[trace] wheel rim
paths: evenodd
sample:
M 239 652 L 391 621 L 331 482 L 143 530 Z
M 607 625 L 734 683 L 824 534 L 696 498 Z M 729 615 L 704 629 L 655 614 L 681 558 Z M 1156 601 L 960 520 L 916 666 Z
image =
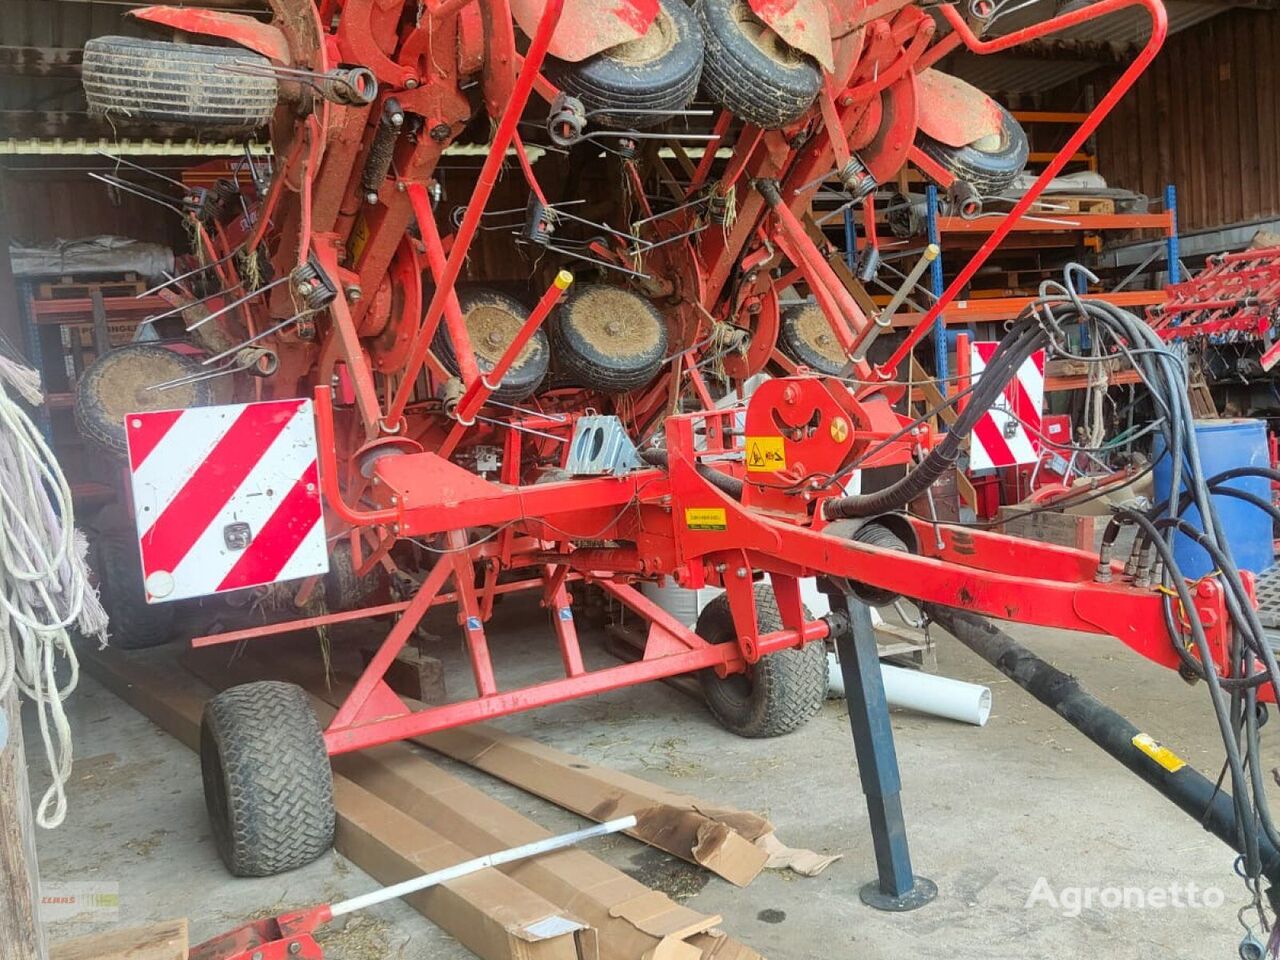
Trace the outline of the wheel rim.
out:
M 764 55 L 780 65 L 790 67 L 800 62 L 801 58 L 794 49 L 784 42 L 778 34 L 758 18 L 746 3 L 736 2 L 730 12 L 730 17 L 737 25 L 740 32 Z
M 508 311 L 497 307 L 482 305 L 473 308 L 466 313 L 465 323 L 473 350 L 477 358 L 485 361 L 491 367 L 498 362 L 518 334 L 523 322 L 520 318 Z M 513 365 L 518 367 L 527 362 L 537 348 L 532 337 L 521 350 Z
M 831 364 L 833 368 L 842 368 L 848 359 L 833 335 L 830 324 L 825 314 L 817 306 L 811 305 L 798 313 L 789 323 L 794 337 L 814 354 Z
M 127 414 L 162 409 L 184 409 L 195 405 L 199 399 L 196 385 L 190 384 L 163 390 L 150 389 L 157 384 L 188 375 L 191 371 L 175 354 L 162 348 L 144 353 L 136 351 L 108 356 L 106 368 L 97 382 L 99 387 L 97 400 L 109 420 L 122 424 Z
M 571 323 L 576 333 L 602 356 L 622 360 L 647 356 L 657 348 L 661 339 L 661 329 L 645 303 L 626 291 L 608 287 L 601 287 L 584 292 L 577 298 Z
M 679 39 L 679 33 L 676 23 L 664 9 L 660 8 L 657 16 L 643 36 L 619 45 L 605 52 L 609 58 L 632 66 L 636 66 L 654 62 L 667 55 L 675 46 Z

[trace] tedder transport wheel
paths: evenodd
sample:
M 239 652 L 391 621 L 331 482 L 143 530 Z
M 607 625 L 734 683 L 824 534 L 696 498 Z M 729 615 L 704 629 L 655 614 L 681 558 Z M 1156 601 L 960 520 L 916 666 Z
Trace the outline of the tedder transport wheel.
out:
M 817 304 L 800 304 L 786 309 L 781 316 L 778 346 L 785 355 L 794 361 L 822 374 L 836 376 L 841 374 L 848 360 L 831 329 L 830 322 Z
M 814 642 L 797 649 L 783 650 L 764 656 L 744 673 L 729 675 L 721 680 L 712 669 L 701 671 L 699 677 L 708 706 L 724 727 L 742 737 L 755 738 L 775 737 L 797 730 L 818 713 L 825 699 L 828 681 L 828 661 L 824 644 Z M 698 618 L 695 632 L 710 643 L 736 642 L 736 633 L 727 596 L 722 594 L 708 603 Z M 776 632 L 783 627 L 772 587 L 758 582 L 755 586 L 756 611 L 761 632 Z
M 90 39 L 83 49 L 82 81 L 91 112 L 119 125 L 172 124 L 229 131 L 251 131 L 265 124 L 273 114 L 278 100 L 277 80 L 265 72 L 270 66 L 269 60 L 242 47 L 217 47 L 113 36 Z
M 703 63 L 703 35 L 697 20 L 683 0 L 661 0 L 656 18 L 644 36 L 612 48 L 576 64 L 547 58 L 546 73 L 564 92 L 579 99 L 588 111 L 607 111 L 590 116 L 590 122 L 611 127 L 650 127 L 661 123 L 688 106 L 696 94 Z M 627 113 L 636 109 L 660 111 L 652 114 Z
M 1001 129 L 998 135 L 992 135 L 961 147 L 947 145 L 922 133 L 918 135 L 917 144 L 922 152 L 975 189 L 981 197 L 997 195 L 1012 185 L 1026 166 L 1029 148 L 1026 133 L 1016 119 L 1001 105 L 995 104 L 1001 115 Z
M 200 381 L 162 390 L 148 389 L 156 385 L 205 371 L 202 366 L 190 357 L 153 344 L 136 343 L 123 346 L 97 359 L 85 372 L 76 386 L 74 414 L 80 434 L 121 460 L 127 457 L 125 416 L 130 413 L 179 409 L 208 405 L 215 402 L 212 381 Z
M 779 129 L 795 121 L 811 106 L 821 88 L 822 74 L 817 61 L 787 44 L 755 15 L 745 0 L 697 0 L 696 9 L 707 41 L 703 73 L 703 88 L 708 97 L 742 119 L 765 129 Z
M 483 288 L 458 291 L 459 304 L 479 370 L 484 374 L 493 369 L 528 317 L 528 310 L 516 300 L 496 290 Z M 537 330 L 504 376 L 501 385 L 491 396 L 498 401 L 513 403 L 526 399 L 536 391 L 544 379 L 549 365 L 550 350 L 546 335 L 542 330 Z M 440 362 L 454 375 L 460 373 L 456 352 L 446 326 L 442 321 L 434 338 L 432 348 Z
M 357 609 L 378 589 L 380 579 L 377 566 L 362 578 L 357 575 L 350 543 L 344 540 L 335 544 L 330 551 L 329 573 L 323 578 L 326 604 L 331 611 Z
M 552 324 L 552 336 L 557 364 L 566 375 L 579 385 L 609 393 L 624 393 L 644 386 L 657 374 L 665 358 L 668 342 L 666 322 L 650 302 L 622 288 L 603 284 L 583 284 L 574 288 L 561 306 Z
M 323 737 L 306 692 L 296 685 L 271 680 L 230 687 L 206 703 L 201 725 L 201 761 L 205 798 L 218 851 L 231 873 L 237 876 L 271 876 L 311 863 L 332 846 L 335 824 L 332 774 Z
M 140 649 L 160 646 L 174 638 L 177 607 L 171 603 L 149 604 L 146 600 L 138 543 L 132 529 L 109 529 L 99 533 L 94 539 L 98 562 L 97 569 L 101 599 L 109 618 L 110 645 L 122 649 Z

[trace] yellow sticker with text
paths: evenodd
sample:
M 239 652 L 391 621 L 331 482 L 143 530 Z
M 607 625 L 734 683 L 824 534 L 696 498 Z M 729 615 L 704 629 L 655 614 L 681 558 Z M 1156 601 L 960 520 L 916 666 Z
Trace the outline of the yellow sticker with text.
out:
M 685 508 L 685 515 L 686 526 L 691 530 L 700 530 L 723 531 L 727 529 L 726 509 L 722 508 Z
M 348 242 L 348 254 L 350 263 L 357 263 L 360 259 L 370 238 L 370 229 L 365 218 L 362 213 L 357 219 Z
M 783 437 L 778 436 L 765 436 L 761 437 L 746 437 L 746 467 L 749 472 L 773 472 L 787 469 L 786 456 Z
M 1132 744 L 1142 752 L 1150 757 L 1159 765 L 1170 773 L 1175 773 L 1186 765 L 1185 761 L 1167 748 L 1162 746 L 1147 734 L 1138 732 L 1131 740 Z

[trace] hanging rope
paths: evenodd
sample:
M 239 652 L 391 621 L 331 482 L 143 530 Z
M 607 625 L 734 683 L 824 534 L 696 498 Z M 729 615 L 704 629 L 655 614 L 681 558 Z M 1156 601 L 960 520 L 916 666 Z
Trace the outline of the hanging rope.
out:
M 87 540 L 75 530 L 70 488 L 44 438 L 9 389 L 33 405 L 43 403 L 38 373 L 13 360 L 9 345 L 1 343 L 0 372 L 0 701 L 15 687 L 35 705 L 52 782 L 36 808 L 36 821 L 44 828 L 58 827 L 66 815 L 65 785 L 72 766 L 72 736 L 63 703 L 78 684 L 78 663 L 68 630 L 74 625 L 84 634 L 106 642 L 107 617 L 87 577 Z M 58 685 L 59 658 L 66 660 L 65 683 Z

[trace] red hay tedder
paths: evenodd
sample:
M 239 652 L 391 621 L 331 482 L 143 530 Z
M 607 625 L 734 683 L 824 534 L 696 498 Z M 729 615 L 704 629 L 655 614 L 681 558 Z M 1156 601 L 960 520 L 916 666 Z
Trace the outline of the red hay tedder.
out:
M 200 646 L 393 613 L 397 620 L 327 729 L 320 731 L 300 689 L 270 682 L 229 689 L 206 710 L 202 754 L 208 803 L 222 855 L 234 874 L 271 875 L 312 860 L 329 847 L 334 823 L 328 756 L 696 670 L 718 720 L 747 737 L 789 733 L 816 713 L 825 689 L 827 640 L 842 652 L 860 767 L 876 833 L 880 876 L 863 898 L 900 910 L 932 897 L 908 861 L 893 750 L 865 605 L 900 595 L 981 616 L 1110 635 L 1156 663 L 1185 670 L 1185 652 L 1167 630 L 1165 592 L 1108 557 L 925 520 L 903 509 L 937 478 L 920 470 L 956 451 L 905 412 L 897 370 L 950 302 L 1157 53 L 1167 29 L 1160 0 L 1104 0 L 1008 35 L 981 39 L 994 8 L 884 0 L 519 0 L 272 0 L 274 20 L 168 6 L 132 11 L 199 44 L 102 37 L 87 45 L 83 71 L 91 106 L 119 122 L 270 130 L 272 157 L 251 153 L 220 181 L 134 188 L 180 212 L 195 243 L 189 270 L 162 285 L 179 344 L 135 344 L 103 357 L 77 408 L 86 431 L 131 458 L 145 588 L 153 613 L 187 590 L 181 565 L 214 533 L 202 566 L 220 571 L 205 593 L 289 580 L 302 607 L 325 568 L 289 566 L 309 537 L 330 546 L 324 615 L 197 639 Z M 1006 188 L 1026 163 L 1027 138 L 1002 106 L 932 66 L 954 49 L 997 52 L 1136 5 L 1151 14 L 1148 43 L 916 327 L 903 337 L 837 270 L 809 212 L 818 186 L 831 183 L 862 207 L 873 246 L 875 190 L 910 163 L 965 204 Z M 474 698 L 411 711 L 383 678 L 429 609 L 452 604 L 472 660 Z M 522 689 L 498 689 L 483 628 L 499 594 L 538 590 L 557 639 L 565 677 Z M 593 671 L 583 667 L 570 589 L 592 583 L 649 624 L 642 660 Z M 262 522 L 241 524 L 223 510 L 270 444 L 297 419 L 316 435 L 284 489 L 266 489 Z M 1166 792 L 1233 842 L 1229 798 L 1169 768 L 1138 739 L 1112 751 Z M 149 458 L 182 440 L 184 417 L 213 402 L 223 425 L 182 467 L 176 459 L 138 495 Z M 639 582 L 725 589 L 692 630 L 638 591 Z M 1206 579 L 1194 594 L 1218 673 L 1235 671 L 1222 587 Z M 529 284 L 490 284 L 468 261 L 490 233 Z M 880 494 L 846 495 L 853 470 L 897 465 L 907 477 Z M 813 621 L 801 603 L 801 578 L 827 578 L 835 612 Z M 518 207 L 489 209 L 499 180 L 520 185 Z M 366 607 L 370 576 L 389 579 L 394 601 Z M 445 156 L 469 151 L 483 160 L 460 177 Z M 780 309 L 786 288 L 805 292 L 810 306 Z M 129 419 L 102 398 L 127 393 Z

